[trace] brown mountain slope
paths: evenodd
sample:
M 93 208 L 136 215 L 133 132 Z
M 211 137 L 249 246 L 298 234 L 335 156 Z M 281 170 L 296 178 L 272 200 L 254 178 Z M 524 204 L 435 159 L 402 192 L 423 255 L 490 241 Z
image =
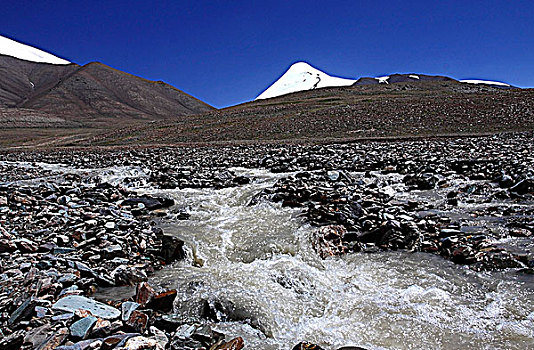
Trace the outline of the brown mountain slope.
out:
M 446 135 L 473 134 L 534 130 L 534 89 L 503 89 L 465 84 L 453 81 L 425 81 L 421 82 L 407 82 L 388 85 L 369 85 L 309 90 L 264 100 L 259 100 L 170 123 L 165 122 L 114 131 L 93 140 L 93 144 L 153 144 L 249 142 L 315 142 L 392 137 L 420 137 Z
M 27 127 L 73 127 L 73 125 L 80 125 L 86 128 L 107 128 L 158 120 L 166 120 L 213 110 L 211 106 L 165 83 L 146 80 L 99 63 L 91 63 L 81 67 L 75 64 L 57 65 L 31 62 L 0 55 L 0 107 L 2 107 L 2 119 L 11 121 L 2 128 L 17 127 L 14 125 L 23 125 Z M 51 118 L 49 124 L 46 120 L 47 116 Z M 61 120 L 66 120 L 63 126 Z M 35 117 L 39 111 L 39 118 Z
M 24 103 L 23 107 L 51 113 L 58 113 L 71 120 L 76 119 L 86 123 L 108 124 L 110 120 L 114 123 L 118 121 L 127 121 L 169 119 L 181 116 L 201 113 L 212 110 L 212 107 L 163 82 L 155 82 L 143 79 L 117 70 L 100 63 L 91 63 L 84 66 L 46 93 Z
M 15 107 L 40 94 L 47 91 L 56 85 L 62 80 L 78 70 L 81 67 L 75 64 L 63 65 L 58 65 L 32 62 L 18 59 L 10 56 L 0 55 L 0 107 Z

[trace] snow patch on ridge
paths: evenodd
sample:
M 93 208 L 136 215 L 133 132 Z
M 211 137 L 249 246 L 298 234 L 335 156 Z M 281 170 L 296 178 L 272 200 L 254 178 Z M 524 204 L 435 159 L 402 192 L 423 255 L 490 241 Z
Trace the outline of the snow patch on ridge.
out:
M 485 80 L 467 79 L 469 80 L 460 80 L 460 82 L 464 83 L 475 84 L 479 84 L 496 85 L 501 86 L 510 87 L 511 85 L 501 82 Z
M 345 86 L 350 86 L 357 80 L 335 77 L 331 76 L 315 68 L 304 62 L 297 62 L 290 67 L 278 80 L 256 98 L 256 100 L 269 98 L 300 91 L 324 87 Z
M 41 63 L 46 63 L 62 65 L 69 64 L 72 62 L 62 59 L 44 51 L 38 49 L 18 42 L 2 36 L 0 36 L 0 54 L 14 57 L 23 60 Z
M 389 81 L 390 76 L 384 76 L 380 77 L 376 77 L 375 79 L 381 84 L 389 84 L 388 79 Z

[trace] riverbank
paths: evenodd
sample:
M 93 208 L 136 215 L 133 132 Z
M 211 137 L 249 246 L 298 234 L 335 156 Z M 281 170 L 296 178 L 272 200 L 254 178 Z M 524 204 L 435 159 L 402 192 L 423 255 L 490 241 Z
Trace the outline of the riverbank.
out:
M 266 344 L 272 349 L 290 347 L 306 339 L 329 349 L 351 344 L 372 348 L 399 348 L 397 343 L 380 341 L 374 335 L 333 339 L 346 324 L 325 332 L 317 339 L 300 323 L 280 322 L 259 303 L 257 297 L 230 299 L 216 290 L 234 294 L 263 288 L 251 276 L 262 275 L 262 269 L 274 269 L 273 276 L 263 276 L 265 282 L 296 296 L 292 303 L 308 309 L 317 302 L 299 304 L 300 296 L 315 296 L 315 290 L 328 294 L 329 289 L 316 270 L 317 283 L 304 284 L 301 278 L 287 273 L 289 266 L 320 266 L 334 275 L 346 270 L 339 264 L 384 264 L 379 255 L 406 260 L 408 265 L 417 268 L 415 261 L 426 260 L 425 271 L 440 275 L 439 269 L 456 275 L 455 265 L 442 265 L 448 260 L 476 274 L 475 280 L 483 280 L 484 271 L 503 270 L 505 284 L 529 287 L 533 264 L 532 237 L 534 226 L 532 132 L 487 137 L 304 146 L 295 145 L 114 149 L 99 152 L 63 150 L 9 152 L 0 155 L 1 284 L 0 307 L 3 338 L 0 344 L 6 348 L 52 348 L 60 345 L 75 348 L 109 348 L 143 346 L 179 349 L 185 347 L 226 348 Z M 102 314 L 90 305 L 94 292 L 123 286 L 131 294 L 121 298 L 97 298 L 113 308 Z M 491 333 L 503 347 L 518 348 L 533 341 L 532 333 L 511 330 L 506 341 Z M 500 323 L 516 319 L 526 328 L 533 311 L 526 307 L 499 318 Z M 223 276 L 230 271 L 241 272 L 244 282 L 237 290 L 210 276 Z M 226 211 L 222 218 L 209 211 L 212 195 L 230 202 L 239 197 L 234 207 L 217 204 Z M 252 219 L 242 234 L 233 231 L 234 221 L 242 212 Z M 279 334 L 282 323 L 286 327 L 304 327 L 289 340 Z M 271 219 L 278 216 L 285 230 L 270 221 L 263 226 L 259 223 L 265 213 Z M 310 314 L 319 318 L 328 313 L 322 306 Z M 372 318 L 358 326 L 363 330 L 379 320 Z M 185 273 L 203 275 L 170 282 Z M 411 328 L 420 318 L 406 314 Z M 220 221 L 195 231 L 200 222 Z M 348 289 L 335 295 L 339 298 L 354 292 Z M 448 347 L 453 346 L 453 338 L 443 337 Z M 192 304 L 179 302 L 185 298 L 196 301 Z M 462 335 L 467 346 L 473 338 Z M 306 312 L 297 307 L 291 309 L 293 313 Z M 460 302 L 454 295 L 449 306 Z M 401 255 L 391 255 L 390 251 L 401 251 Z M 288 309 L 279 312 L 289 318 Z M 373 314 L 371 306 L 363 315 Z M 278 264 L 285 267 L 276 274 Z M 502 273 L 489 272 L 493 278 Z M 412 263 L 406 254 L 416 257 Z

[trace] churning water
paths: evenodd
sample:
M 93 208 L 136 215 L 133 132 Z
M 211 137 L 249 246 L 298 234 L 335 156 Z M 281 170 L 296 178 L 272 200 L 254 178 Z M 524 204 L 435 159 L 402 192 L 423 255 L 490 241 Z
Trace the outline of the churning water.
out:
M 429 254 L 404 252 L 360 253 L 321 260 L 311 247 L 309 236 L 313 228 L 303 223 L 298 210 L 285 208 L 269 203 L 247 206 L 254 194 L 271 185 L 282 175 L 274 175 L 266 171 L 237 169 L 256 178 L 254 184 L 221 190 L 193 189 L 164 191 L 192 214 L 190 220 L 165 222 L 163 228 L 167 234 L 174 234 L 186 242 L 189 258 L 157 273 L 151 282 L 167 288 L 176 288 L 179 294 L 175 306 L 178 313 L 194 318 L 207 302 L 219 319 L 216 328 L 229 336 L 243 336 L 247 349 L 290 349 L 301 340 L 316 343 L 328 349 L 355 344 L 372 349 L 534 349 L 534 284 L 531 278 L 512 271 L 496 272 L 476 272 Z

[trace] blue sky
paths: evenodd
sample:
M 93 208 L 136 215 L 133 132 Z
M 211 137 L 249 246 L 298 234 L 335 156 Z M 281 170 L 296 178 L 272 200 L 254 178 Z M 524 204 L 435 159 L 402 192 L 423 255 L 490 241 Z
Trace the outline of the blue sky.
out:
M 477 78 L 503 81 L 522 87 L 534 87 L 534 1 L 465 0 L 461 1 L 289 1 L 201 1 L 22 1 L 0 0 L 1 15 L 0 34 L 40 48 L 80 64 L 97 61 L 148 79 L 165 81 L 217 107 L 224 107 L 253 99 L 279 77 L 294 62 L 303 60 L 330 74 L 344 77 L 377 76 L 397 72 L 410 72 L 448 75 L 457 78 Z

